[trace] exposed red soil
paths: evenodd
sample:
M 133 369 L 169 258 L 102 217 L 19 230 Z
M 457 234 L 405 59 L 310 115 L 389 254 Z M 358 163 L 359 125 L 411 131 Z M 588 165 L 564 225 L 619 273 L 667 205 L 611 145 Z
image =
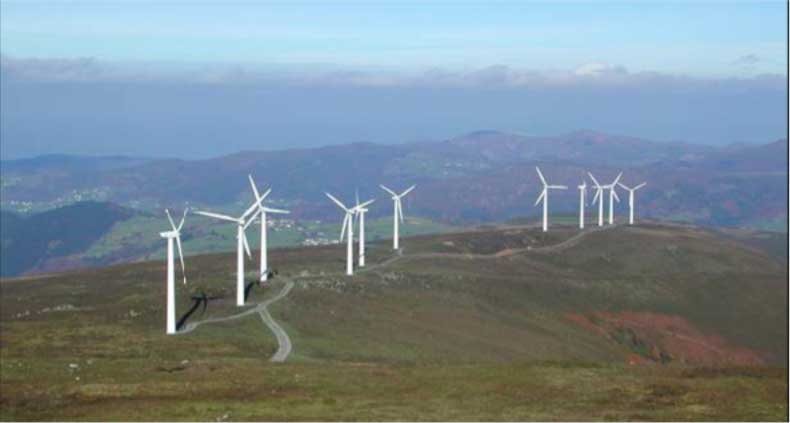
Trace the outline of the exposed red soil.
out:
M 567 319 L 595 333 L 606 337 L 613 342 L 623 343 L 623 333 L 627 333 L 629 337 L 626 347 L 636 348 L 635 344 L 641 346 L 639 351 L 628 356 L 627 361 L 631 364 L 640 364 L 651 361 L 655 362 L 666 361 L 679 362 L 698 365 L 730 364 L 739 365 L 756 365 L 766 363 L 760 354 L 747 348 L 731 345 L 720 336 L 703 334 L 685 319 L 679 316 L 647 312 L 631 312 L 613 313 L 600 311 L 585 315 L 577 314 L 566 314 Z

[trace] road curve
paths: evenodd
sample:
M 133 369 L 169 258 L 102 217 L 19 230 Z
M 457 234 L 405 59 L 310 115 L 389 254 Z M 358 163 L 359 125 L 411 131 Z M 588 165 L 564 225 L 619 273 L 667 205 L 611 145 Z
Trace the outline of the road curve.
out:
M 278 349 L 275 354 L 271 357 L 270 361 L 275 362 L 285 362 L 292 349 L 292 345 L 290 339 L 285 331 L 274 320 L 269 313 L 267 307 L 277 301 L 285 297 L 294 286 L 294 282 L 289 279 L 283 289 L 274 297 L 258 304 L 254 307 L 239 313 L 225 317 L 208 319 L 200 321 L 192 322 L 187 323 L 182 330 L 178 331 L 178 334 L 187 334 L 203 324 L 224 322 L 234 320 L 258 313 L 264 323 L 274 334 L 278 342 Z
M 287 295 L 295 284 L 289 279 L 286 285 L 277 296 L 258 305 L 258 313 L 263 321 L 275 335 L 278 342 L 278 349 L 270 359 L 273 362 L 285 362 L 292 349 L 292 345 L 290 339 L 285 331 L 271 316 L 268 311 L 267 306 L 279 300 Z

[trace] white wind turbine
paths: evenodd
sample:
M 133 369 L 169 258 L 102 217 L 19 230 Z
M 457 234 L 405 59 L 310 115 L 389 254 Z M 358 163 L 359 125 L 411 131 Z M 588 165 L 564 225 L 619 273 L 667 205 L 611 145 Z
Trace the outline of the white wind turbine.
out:
M 585 180 L 578 187 L 580 194 L 580 200 L 579 223 L 579 228 L 584 230 L 585 218 L 585 201 L 586 189 L 587 185 Z
M 180 236 L 180 231 L 183 226 L 188 209 L 185 209 L 181 220 L 177 226 L 176 226 L 167 209 L 164 210 L 166 214 L 172 229 L 172 230 L 160 233 L 160 236 L 167 239 L 167 299 L 166 322 L 166 333 L 171 335 L 176 333 L 175 306 L 175 274 L 174 251 L 174 239 L 177 246 L 180 260 L 184 284 L 186 284 L 186 279 L 182 246 Z
M 267 241 L 267 213 L 282 214 L 286 214 L 290 213 L 289 211 L 265 207 L 263 204 L 264 199 L 268 196 L 271 191 L 271 188 L 264 192 L 261 196 L 251 175 L 248 176 L 258 207 L 258 214 L 260 215 L 261 233 L 260 266 L 260 281 L 266 281 L 268 278 L 268 264 Z
M 374 202 L 376 200 L 370 200 L 361 204 L 359 202 L 358 192 L 356 198 L 356 205 L 354 209 L 359 222 L 359 249 L 358 253 L 359 257 L 358 261 L 359 263 L 359 267 L 365 267 L 365 213 L 369 211 L 366 207 Z
M 543 213 L 542 228 L 545 233 L 548 227 L 548 189 L 567 189 L 567 186 L 561 185 L 548 185 L 543 175 L 538 167 L 536 167 L 536 170 L 540 179 L 543 184 L 543 189 L 540 194 L 535 203 L 535 207 L 543 200 Z
M 350 276 L 353 275 L 353 218 L 356 212 L 356 207 L 351 209 L 348 208 L 341 202 L 329 193 L 325 193 L 328 197 L 342 209 L 345 211 L 345 215 L 341 232 L 340 238 L 341 242 L 346 235 L 347 239 L 347 253 L 346 274 Z
M 617 176 L 613 182 L 608 185 L 605 185 L 604 188 L 609 189 L 610 193 L 609 204 L 609 223 L 611 226 L 614 222 L 614 204 L 615 200 L 620 203 L 619 197 L 616 192 L 615 187 L 618 183 L 622 175 L 621 171 Z
M 623 184 L 618 182 L 621 187 L 629 192 L 629 225 L 633 225 L 634 221 L 634 210 L 635 206 L 634 201 L 634 195 L 637 190 L 645 186 L 647 182 L 644 182 L 632 188 L 630 188 Z
M 382 185 L 379 186 L 390 194 L 394 203 L 393 226 L 393 249 L 395 250 L 399 249 L 399 222 L 404 222 L 401 199 L 414 189 L 417 185 L 413 185 L 400 194 L 397 194 L 392 190 Z
M 589 172 L 587 172 L 593 182 L 595 186 L 596 192 L 593 199 L 593 205 L 597 202 L 598 206 L 598 227 L 603 226 L 604 218 L 604 191 L 608 186 L 601 185 L 593 175 Z
M 257 201 L 251 206 L 238 218 L 216 213 L 201 211 L 197 211 L 194 213 L 209 217 L 226 221 L 232 222 L 237 224 L 237 306 L 242 306 L 245 304 L 244 267 L 244 252 L 246 251 L 247 256 L 251 258 L 251 254 L 245 233 L 246 228 L 254 221 L 259 211 L 255 211 L 257 210 L 262 199 Z

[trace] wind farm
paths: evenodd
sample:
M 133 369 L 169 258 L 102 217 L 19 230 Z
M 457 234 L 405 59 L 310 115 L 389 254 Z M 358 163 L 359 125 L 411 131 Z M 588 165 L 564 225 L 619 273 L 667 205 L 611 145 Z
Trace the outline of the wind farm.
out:
M 780 2 L 727 2 L 708 7 L 685 3 L 557 2 L 197 2 L 0 2 L 0 422 L 11 421 L 371 421 L 596 421 L 788 421 L 788 393 L 788 271 L 787 6 Z
M 352 202 L 344 202 L 330 192 L 321 192 L 342 219 L 338 241 L 321 245 L 271 249 L 268 232 L 272 217 L 292 214 L 271 197 L 272 191 L 246 173 L 241 215 L 185 208 L 178 223 L 164 210 L 170 229 L 157 234 L 168 241 L 164 266 L 149 262 L 100 269 L 88 274 L 87 280 L 110 280 L 118 297 L 109 301 L 130 309 L 120 320 L 107 323 L 125 337 L 134 336 L 158 347 L 144 356 L 128 351 L 113 354 L 131 354 L 148 379 L 166 383 L 167 375 L 221 369 L 235 381 L 254 374 L 264 381 L 245 385 L 247 391 L 269 392 L 297 373 L 322 380 L 306 390 L 312 395 L 328 391 L 343 404 L 357 397 L 367 401 L 390 394 L 402 404 L 386 412 L 357 410 L 329 402 L 313 408 L 297 408 L 303 419 L 394 419 L 410 412 L 409 400 L 394 392 L 387 394 L 375 380 L 352 369 L 360 363 L 397 376 L 399 383 L 421 383 L 419 390 L 442 386 L 403 372 L 402 363 L 418 366 L 429 377 L 440 378 L 444 371 L 453 376 L 443 383 L 486 386 L 492 380 L 506 380 L 524 390 L 546 385 L 540 374 L 569 381 L 563 394 L 578 399 L 588 391 L 569 387 L 583 384 L 579 374 L 594 365 L 593 382 L 641 392 L 659 383 L 679 390 L 674 400 L 645 415 L 637 396 L 627 396 L 615 415 L 603 414 L 600 407 L 581 404 L 562 418 L 654 418 L 662 415 L 688 418 L 683 403 L 710 411 L 717 388 L 714 381 L 727 375 L 747 387 L 747 396 L 729 399 L 734 408 L 692 415 L 696 418 L 739 415 L 752 418 L 753 413 L 737 411 L 750 402 L 777 408 L 778 396 L 766 393 L 784 386 L 776 367 L 786 353 L 784 338 L 775 325 L 759 324 L 746 336 L 738 326 L 781 319 L 779 298 L 761 290 L 759 307 L 747 312 L 719 307 L 720 301 L 737 303 L 746 297 L 735 286 L 745 280 L 760 280 L 773 290 L 785 289 L 778 272 L 781 266 L 768 251 L 734 242 L 709 229 L 637 216 L 638 199 L 655 197 L 654 188 L 637 197 L 649 182 L 628 186 L 629 172 L 598 172 L 612 182 L 603 184 L 586 168 L 567 175 L 544 163 L 535 169 L 537 183 L 526 183 L 538 201 L 525 197 L 523 207 L 540 206 L 540 210 L 518 220 L 451 230 L 443 234 L 401 236 L 415 222 L 405 218 L 403 199 L 418 210 L 426 199 L 412 182 L 399 192 L 379 183 L 386 196 L 361 199 L 357 188 Z M 264 408 L 233 406 L 227 417 L 212 410 L 180 413 L 170 406 L 156 416 L 209 418 L 288 419 L 281 411 L 260 412 L 271 407 L 281 410 L 277 399 L 253 395 Z M 230 224 L 236 229 L 235 253 L 194 254 L 190 250 L 192 232 Z M 446 408 L 482 419 L 494 419 L 512 393 L 509 389 L 473 409 L 444 395 L 435 400 Z M 86 362 L 64 357 L 75 382 L 127 378 L 115 369 L 90 371 Z M 47 289 L 74 283 L 67 273 L 19 285 L 4 282 L 4 290 L 44 289 L 45 297 L 61 295 Z M 681 401 L 686 372 L 713 368 L 716 376 L 692 388 L 709 396 Z M 96 296 L 81 300 L 76 307 L 93 310 L 80 318 L 107 322 L 110 309 L 96 306 Z M 152 416 L 124 404 L 138 397 L 133 392 L 123 398 L 117 411 L 143 420 Z M 14 311 L 2 319 L 24 326 L 29 315 L 4 299 L 4 308 Z M 77 416 L 105 392 L 98 391 L 69 406 Z M 368 239 L 367 214 L 381 219 L 377 224 L 387 235 Z M 261 224 L 259 249 L 253 250 L 245 230 L 256 222 Z M 702 304 L 688 300 L 725 286 L 725 295 Z M 43 418 L 12 397 L 13 415 Z M 420 419 L 452 419 L 459 415 L 439 411 L 419 412 Z M 628 192 L 627 213 L 617 213 L 618 188 Z M 516 414 L 536 419 L 542 415 L 532 402 Z M 369 389 L 348 392 L 346 378 L 364 382 Z M 142 295 L 134 281 L 162 281 Z M 225 389 L 234 398 L 241 395 L 235 388 L 212 381 L 210 389 Z M 194 408 L 193 400 L 176 394 L 170 403 Z M 759 384 L 749 374 L 727 369 L 761 369 Z M 598 393 L 597 402 L 612 402 L 609 391 Z M 232 358 L 216 355 L 213 349 L 234 351 Z M 566 188 L 577 179 L 578 197 Z M 584 225 L 597 211 L 598 225 Z M 102 338 L 90 338 L 93 345 L 106 345 Z M 248 272 L 246 261 L 261 261 Z M 30 347 L 22 340 L 11 351 Z M 596 191 L 590 205 L 586 188 Z M 110 420 L 118 417 L 104 410 L 101 415 Z M 470 364 L 484 373 L 459 368 Z M 691 275 L 708 275 L 691 283 Z M 184 283 L 175 284 L 177 269 Z M 160 341 L 162 323 L 167 338 Z M 463 396 L 480 395 L 472 389 Z
M 208 299 L 205 312 L 190 315 L 178 335 L 160 339 L 164 306 L 161 264 L 148 262 L 96 269 L 76 279 L 67 275 L 3 283 L 2 314 L 7 339 L 3 391 L 13 416 L 39 419 L 57 413 L 146 420 L 147 416 L 212 420 L 228 413 L 231 419 L 279 420 L 298 414 L 300 420 L 390 420 L 414 411 L 423 419 L 452 419 L 462 415 L 497 420 L 503 406 L 516 407 L 518 415 L 538 419 L 545 405 L 564 410 L 563 418 L 617 416 L 623 419 L 657 417 L 754 416 L 747 404 L 763 404 L 766 419 L 781 413 L 783 373 L 770 367 L 784 356 L 784 339 L 779 326 L 753 323 L 780 318 L 782 298 L 765 289 L 756 294 L 763 307 L 736 311 L 715 304 L 740 300 L 750 278 L 780 290 L 782 279 L 769 276 L 781 266 L 760 251 L 735 244 L 710 230 L 651 222 L 579 230 L 573 225 L 554 225 L 545 234 L 539 221 L 529 225 L 403 238 L 400 253 L 392 252 L 390 239 L 369 242 L 366 265 L 349 277 L 337 264 L 346 244 L 272 250 L 270 255 L 280 271 L 262 287 L 253 285 L 244 308 L 235 306 L 233 287 L 227 283 L 231 253 L 188 258 L 189 285 L 176 284 L 176 304 L 180 314 L 199 302 L 190 298 L 188 289 L 200 289 Z M 26 309 L 42 310 L 28 301 L 12 301 L 33 290 L 54 303 L 70 303 L 81 309 L 77 321 L 64 325 L 61 315 L 50 313 L 16 317 Z M 86 384 L 81 396 L 64 405 L 41 395 L 36 410 L 26 407 L 18 395 L 34 395 L 26 386 L 44 378 L 55 392 Z M 46 365 L 28 366 L 36 360 L 34 339 L 25 338 L 19 328 L 36 323 L 40 336 L 60 339 L 71 347 L 48 355 Z M 201 396 L 175 391 L 152 407 L 139 407 L 149 395 L 184 381 L 201 385 Z M 521 389 L 539 389 L 553 379 L 562 393 L 535 402 L 512 396 Z M 719 379 L 740 385 L 739 393 L 720 406 Z M 420 397 L 433 391 L 432 408 L 415 411 L 408 391 Z M 388 394 L 394 405 L 384 409 L 352 406 Z M 69 287 L 106 285 L 106 290 L 72 298 Z M 671 271 L 679 257 L 665 246 L 676 245 L 694 268 Z M 728 288 L 701 303 L 690 299 L 716 288 Z M 642 399 L 672 398 L 645 412 Z M 294 400 L 305 395 L 334 398 L 336 402 Z M 78 344 L 66 339 L 87 326 L 97 328 L 80 336 Z M 710 272 L 707 278 L 691 283 L 689 272 Z M 473 398 L 488 392 L 483 402 L 458 401 L 457 395 Z M 113 408 L 96 408 L 96 401 L 112 398 Z M 677 304 L 672 312 L 660 306 L 671 298 Z M 619 398 L 616 409 L 596 405 Z M 138 345 L 115 342 L 133 336 Z M 129 383 L 138 384 L 136 390 L 118 391 Z M 689 403 L 703 411 L 688 415 Z M 443 386 L 453 386 L 453 392 L 436 391 Z M 282 401 L 294 401 L 291 407 L 282 407 Z M 151 281 L 142 291 L 139 281 Z M 111 357 L 124 355 L 123 364 Z

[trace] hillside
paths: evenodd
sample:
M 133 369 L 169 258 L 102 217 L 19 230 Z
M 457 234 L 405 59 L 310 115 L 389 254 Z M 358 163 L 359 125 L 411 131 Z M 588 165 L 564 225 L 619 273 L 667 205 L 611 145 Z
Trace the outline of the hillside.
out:
M 786 369 L 774 368 L 787 363 L 787 286 L 784 263 L 754 247 L 700 228 L 662 224 L 584 231 L 558 226 L 546 235 L 530 226 L 507 226 L 403 239 L 404 254 L 393 256 L 385 240 L 370 245 L 367 268 L 349 279 L 343 275 L 342 245 L 272 250 L 270 260 L 279 273 L 266 289 L 251 285 L 247 308 L 239 309 L 233 303 L 234 256 L 225 253 L 188 258 L 189 285 L 177 285 L 179 317 L 195 307 L 183 326 L 191 332 L 173 337 L 164 336 L 164 263 L 148 262 L 31 278 L 2 280 L 2 390 L 3 419 L 128 419 L 390 420 L 781 420 L 787 413 Z M 267 310 L 286 332 L 294 348 L 283 365 L 268 361 L 279 345 L 257 315 L 256 303 L 283 296 Z M 208 297 L 206 309 L 189 297 Z
M 32 167 L 13 162 L 2 162 L 2 208 L 22 211 L 41 210 L 72 201 L 89 199 L 115 202 L 130 207 L 160 211 L 163 206 L 179 208 L 185 203 L 210 207 L 226 207 L 251 200 L 245 176 L 251 172 L 260 182 L 275 187 L 277 204 L 291 209 L 297 219 L 326 220 L 334 216 L 334 207 L 323 195 L 324 190 L 349 197 L 357 188 L 363 196 L 385 197 L 377 185 L 383 182 L 396 188 L 416 183 L 420 187 L 409 200 L 416 215 L 449 224 L 503 221 L 513 217 L 538 214 L 532 205 L 541 186 L 533 168 L 539 164 L 555 183 L 577 186 L 590 170 L 605 181 L 624 171 L 624 183 L 633 184 L 648 180 L 648 188 L 639 193 L 639 212 L 645 216 L 716 226 L 747 226 L 786 232 L 787 140 L 781 140 L 767 145 L 717 149 L 681 143 L 662 142 L 583 131 L 551 137 L 526 136 L 495 131 L 479 131 L 442 141 L 387 145 L 359 143 L 318 148 L 271 151 L 250 151 L 204 160 L 149 160 L 114 166 L 86 166 L 74 171 L 66 164 Z M 568 213 L 577 206 L 576 190 L 556 194 L 553 209 Z M 371 217 L 384 217 L 390 209 L 377 206 L 371 210 Z M 627 208 L 624 201 L 616 207 L 621 214 Z
M 135 215 L 135 211 L 109 203 L 93 202 L 81 202 L 26 217 L 22 217 L 10 212 L 2 211 L 2 230 L 0 234 L 2 241 L 2 253 L 0 253 L 0 276 L 10 276 L 32 271 L 47 271 L 101 264 L 102 263 L 76 262 L 70 256 L 83 251 L 103 236 L 117 223 L 128 219 Z

